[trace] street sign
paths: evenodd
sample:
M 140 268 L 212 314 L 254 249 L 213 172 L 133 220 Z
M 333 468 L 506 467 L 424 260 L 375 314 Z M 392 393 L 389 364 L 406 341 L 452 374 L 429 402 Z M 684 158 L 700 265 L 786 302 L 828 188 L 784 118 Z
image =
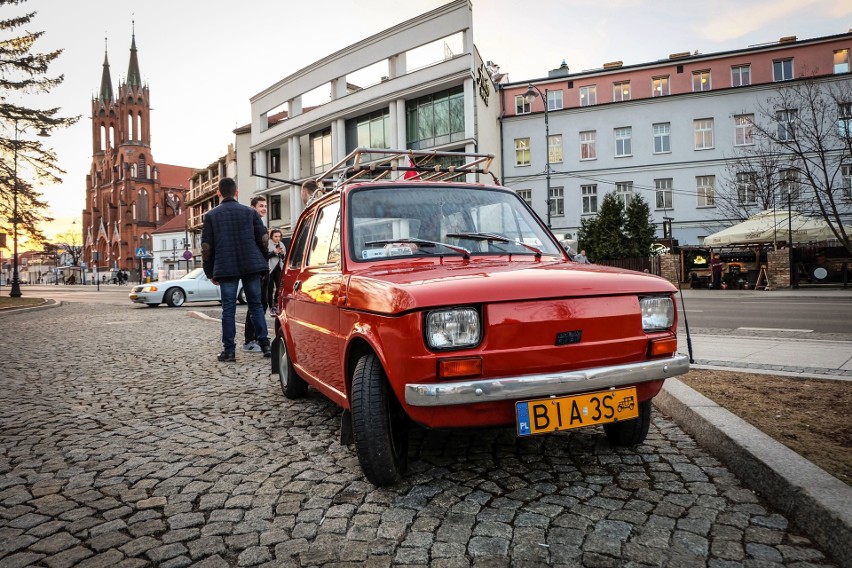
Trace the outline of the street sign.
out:
M 183 257 L 185 260 L 189 260 L 193 258 L 193 254 L 191 251 L 187 250 L 183 252 Z
M 148 256 L 149 256 L 146 250 L 144 247 L 140 247 L 136 249 L 135 254 L 137 258 L 144 258 Z

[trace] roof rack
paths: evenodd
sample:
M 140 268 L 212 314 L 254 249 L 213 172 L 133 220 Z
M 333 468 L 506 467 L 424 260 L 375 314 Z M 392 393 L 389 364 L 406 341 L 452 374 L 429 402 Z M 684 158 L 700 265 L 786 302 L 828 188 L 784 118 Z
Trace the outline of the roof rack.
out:
M 412 181 L 447 181 L 470 174 L 488 174 L 492 176 L 494 183 L 499 185 L 499 180 L 489 169 L 494 158 L 493 154 L 368 148 L 357 148 L 314 179 L 324 191 L 338 190 L 344 185 L 360 179 L 366 182 L 390 179 L 394 172 L 408 173 L 413 171 L 414 175 L 409 177 Z M 457 166 L 447 166 L 440 163 L 439 158 L 457 158 L 464 157 L 465 164 Z

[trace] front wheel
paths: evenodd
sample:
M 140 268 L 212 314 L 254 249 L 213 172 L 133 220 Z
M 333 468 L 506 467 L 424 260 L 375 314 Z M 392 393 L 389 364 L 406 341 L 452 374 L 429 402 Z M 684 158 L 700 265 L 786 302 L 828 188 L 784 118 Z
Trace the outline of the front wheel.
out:
M 167 303 L 169 307 L 179 307 L 183 305 L 185 301 L 186 296 L 183 290 L 179 288 L 172 288 L 166 292 L 165 297 Z
M 279 328 L 272 345 L 273 372 L 277 372 L 283 393 L 288 399 L 296 399 L 304 396 L 308 389 L 308 385 L 296 372 L 289 357 L 287 348 L 282 329 Z
M 651 399 L 639 403 L 639 416 L 635 419 L 628 420 L 614 423 L 604 424 L 604 430 L 610 443 L 616 446 L 634 446 L 640 444 L 646 439 L 650 424 L 651 414 Z
M 375 354 L 369 353 L 359 359 L 353 375 L 350 406 L 356 452 L 361 466 L 367 479 L 376 486 L 384 486 L 393 484 L 399 481 L 407 468 L 408 448 L 408 418 L 391 389 L 384 371 L 380 362 Z

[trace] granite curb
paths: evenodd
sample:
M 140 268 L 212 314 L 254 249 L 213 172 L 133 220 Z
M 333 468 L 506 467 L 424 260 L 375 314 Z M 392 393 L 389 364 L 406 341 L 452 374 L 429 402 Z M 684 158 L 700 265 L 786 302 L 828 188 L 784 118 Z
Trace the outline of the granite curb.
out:
M 852 488 L 735 415 L 676 379 L 668 379 L 654 402 L 658 409 L 671 418 L 704 448 L 721 460 L 747 485 L 759 493 L 793 521 L 797 526 L 828 551 L 844 566 L 852 566 Z
M 28 306 L 12 307 L 4 307 L 0 308 L 0 315 L 10 313 L 18 313 L 24 311 L 36 311 L 53 308 L 62 305 L 63 302 L 51 299 L 45 299 L 42 303 Z

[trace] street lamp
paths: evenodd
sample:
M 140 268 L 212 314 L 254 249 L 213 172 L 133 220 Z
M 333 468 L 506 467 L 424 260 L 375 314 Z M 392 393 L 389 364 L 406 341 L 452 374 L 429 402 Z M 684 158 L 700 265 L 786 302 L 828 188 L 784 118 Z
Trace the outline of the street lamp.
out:
M 22 297 L 20 286 L 18 264 L 18 232 L 17 228 L 19 220 L 18 215 L 18 188 L 19 184 L 17 172 L 18 144 L 18 134 L 26 129 L 26 126 L 19 130 L 18 125 L 18 118 L 15 118 L 14 123 L 13 167 L 13 216 L 12 220 L 13 224 L 13 276 L 10 294 L 10 297 Z M 41 137 L 49 137 L 49 135 L 43 127 L 37 135 Z
M 524 96 L 525 101 L 530 104 L 539 96 L 543 97 L 544 107 L 544 118 L 546 134 L 546 142 L 545 146 L 546 160 L 546 177 L 547 195 L 546 199 L 547 211 L 547 227 L 551 229 L 551 174 L 549 150 L 549 124 L 548 91 L 546 88 L 543 93 L 530 82 L 527 91 Z

